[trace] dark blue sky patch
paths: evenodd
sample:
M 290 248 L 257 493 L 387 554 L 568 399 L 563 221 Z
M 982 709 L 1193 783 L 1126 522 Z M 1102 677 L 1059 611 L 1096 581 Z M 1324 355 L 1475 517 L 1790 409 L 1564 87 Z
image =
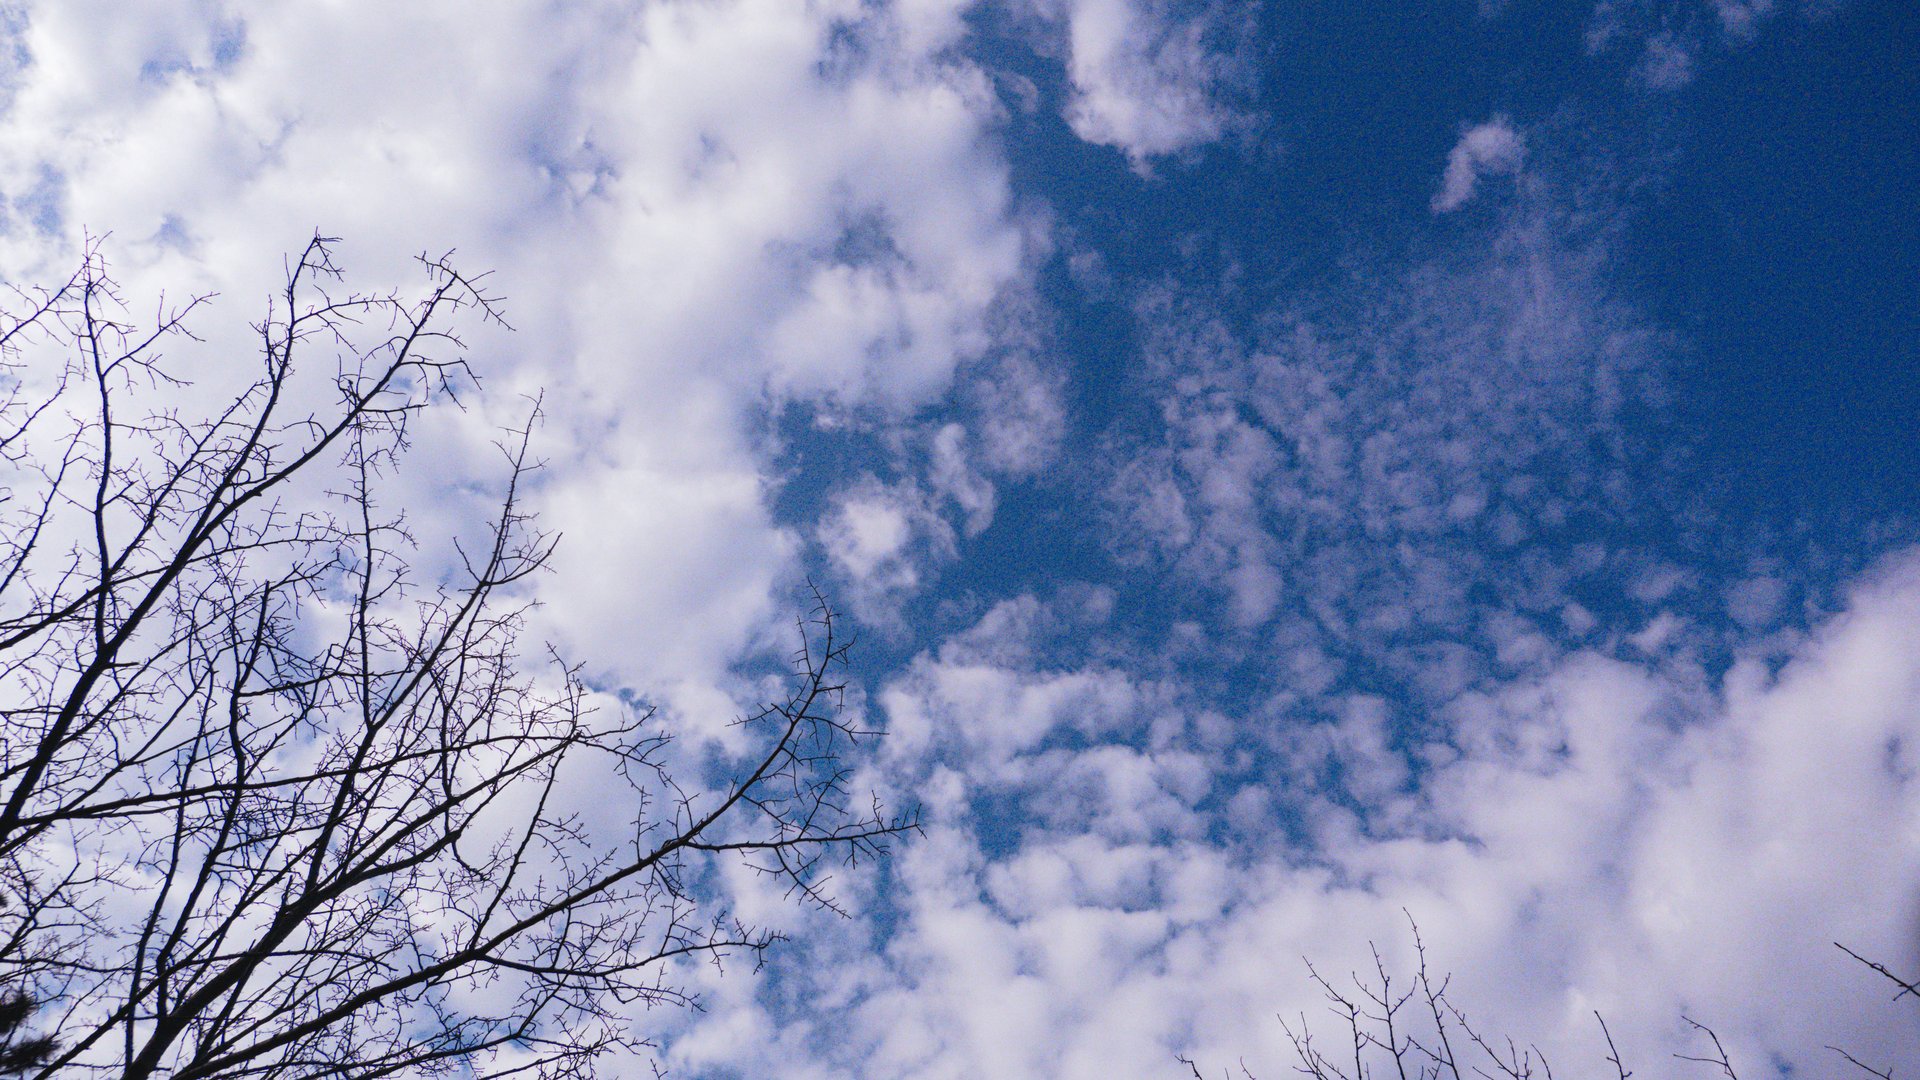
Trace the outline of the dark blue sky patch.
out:
M 1892 515 L 1911 520 L 1920 510 L 1920 441 L 1913 436 L 1920 413 L 1920 187 L 1920 60 L 1913 14 L 1893 4 L 1873 4 L 1790 34 L 1767 36 L 1712 68 L 1676 104 L 1676 158 L 1666 196 L 1652 204 L 1635 230 L 1633 254 L 1662 318 L 1688 336 L 1693 348 L 1681 406 L 1701 444 L 1703 480 L 1719 488 L 1726 502 L 1783 518 L 1846 520 Z

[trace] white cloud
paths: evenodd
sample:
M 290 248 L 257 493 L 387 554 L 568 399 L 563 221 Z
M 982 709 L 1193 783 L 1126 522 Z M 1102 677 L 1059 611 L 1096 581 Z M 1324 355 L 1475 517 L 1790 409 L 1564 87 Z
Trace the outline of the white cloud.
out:
M 1784 19 L 1815 23 L 1846 4 L 1848 0 L 1803 0 L 1781 3 L 1776 0 L 1597 0 L 1589 17 L 1585 37 L 1587 51 L 1595 56 L 1618 52 L 1631 61 L 1630 77 L 1641 86 L 1654 91 L 1677 91 L 1690 84 L 1702 66 L 1719 53 L 1751 44 L 1768 24 Z
M 981 469 L 1022 478 L 1036 473 L 1053 460 L 1065 435 L 1064 374 L 1044 367 L 1034 359 L 1037 348 L 998 357 L 969 388 L 973 433 L 977 438 Z
M 1073 90 L 1065 115 L 1075 134 L 1088 142 L 1116 147 L 1125 153 L 1137 169 L 1145 169 L 1149 160 L 1220 140 L 1230 129 L 1237 115 L 1225 96 L 1237 76 L 1237 60 L 1218 42 L 1225 28 L 1225 15 L 1215 8 L 1191 15 L 1177 12 L 1172 5 L 1151 0 L 1038 0 L 1040 11 L 1064 25 L 1068 74 Z
M 1026 757 L 1059 729 L 1097 736 L 1129 723 L 1136 703 L 1136 690 L 1122 673 L 1090 671 L 1018 673 L 994 666 L 943 658 L 940 662 L 918 668 L 904 684 L 889 688 L 879 699 L 888 713 L 888 755 L 917 760 L 939 754 L 943 746 L 958 745 L 967 748 L 965 776 L 971 785 L 992 788 L 1017 785 L 1038 769 L 1046 773 L 1051 764 Z
M 555 486 L 544 501 L 541 525 L 561 534 L 564 554 L 561 571 L 538 588 L 545 607 L 543 625 L 564 652 L 599 673 L 615 673 L 651 687 L 720 677 L 715 658 L 725 658 L 769 622 L 786 617 L 773 594 L 779 572 L 794 553 L 795 539 L 769 521 L 761 479 L 752 473 L 709 470 L 686 472 L 624 462 L 600 468 L 584 467 Z
M 1524 159 L 1524 140 L 1505 117 L 1496 116 L 1489 121 L 1465 130 L 1449 154 L 1440 189 L 1433 198 L 1431 206 L 1435 213 L 1446 213 L 1457 209 L 1472 198 L 1481 179 L 1490 176 L 1511 175 L 1519 170 Z
M 837 592 L 848 610 L 868 624 L 897 629 L 900 620 L 899 605 L 923 589 L 932 570 L 955 557 L 956 532 L 918 485 L 909 481 L 887 486 L 869 475 L 836 495 L 817 532 L 818 540 L 844 584 Z
M 1613 300 L 1602 272 L 1606 238 L 1582 233 L 1557 209 L 1545 174 L 1447 258 L 1337 284 L 1249 332 L 1236 330 L 1198 290 L 1152 294 L 1137 307 L 1161 420 L 1116 459 L 1108 484 L 1111 547 L 1133 565 L 1170 569 L 1193 590 L 1166 598 L 1211 627 L 1218 647 L 1245 648 L 1262 657 L 1297 652 L 1328 686 L 1361 667 L 1428 702 L 1478 677 L 1533 668 L 1566 636 L 1596 632 L 1558 617 L 1568 604 L 1658 577 L 1642 552 L 1567 534 L 1568 520 L 1625 521 L 1648 468 L 1620 437 L 1620 416 L 1659 399 L 1665 344 L 1637 313 Z M 1274 665 L 1249 678 L 1281 686 L 1297 682 L 1297 672 Z M 1666 584 L 1669 591 L 1693 589 L 1682 574 Z
M 957 424 L 947 424 L 933 435 L 932 446 L 931 482 L 936 489 L 954 501 L 965 516 L 965 533 L 975 536 L 990 525 L 994 514 L 996 492 L 993 484 L 972 463 L 965 429 Z
M 1661 32 L 1647 39 L 1637 75 L 1643 84 L 1654 90 L 1671 91 L 1683 87 L 1692 81 L 1695 67 L 1695 51 L 1672 32 Z
M 1087 720 L 1113 711 L 1078 704 L 1095 671 L 1038 673 L 1016 655 L 972 658 L 959 642 L 888 691 L 886 709 L 910 743 L 893 760 L 910 772 L 925 767 L 928 738 L 979 787 L 940 798 L 928 837 L 901 854 L 895 877 L 900 924 L 884 957 L 859 961 L 858 989 L 800 1067 L 852 1076 L 1163 1077 L 1176 1051 L 1219 1065 L 1244 1059 L 1257 1075 L 1284 1075 L 1293 1062 L 1273 1014 L 1326 1016 L 1297 959 L 1305 954 L 1337 978 L 1366 967 L 1369 938 L 1395 967 L 1411 961 L 1403 905 L 1420 921 L 1435 966 L 1458 972 L 1452 993 L 1483 1029 L 1535 1041 L 1562 1071 L 1603 1060 L 1593 1009 L 1604 1012 L 1630 1068 L 1651 1067 L 1693 1044 L 1680 1012 L 1713 1023 L 1746 1076 L 1789 1064 L 1802 1075 L 1833 1072 L 1829 1042 L 1901 1071 L 1918 1064 L 1877 977 L 1833 950 L 1835 938 L 1910 971 L 1920 961 L 1903 920 L 1920 888 L 1920 551 L 1890 562 L 1858 585 L 1846 610 L 1813 632 L 1778 671 L 1744 660 L 1717 686 L 1688 665 L 1566 654 L 1540 676 L 1460 698 L 1416 788 L 1377 787 L 1370 825 L 1302 788 L 1218 805 L 1259 831 L 1243 846 L 1209 839 L 1203 808 L 1234 784 L 1214 751 L 1120 746 L 1129 725 Z M 967 808 L 981 794 L 1027 801 L 1034 810 L 1015 835 Z M 1349 710 L 1339 752 L 1373 754 L 1378 706 L 1360 701 Z M 1060 726 L 1107 733 L 1078 751 L 1044 741 Z M 1290 817 L 1318 840 L 1307 851 L 1282 840 Z
M 636 680 L 677 665 L 709 673 L 765 639 L 798 550 L 770 512 L 777 447 L 761 418 L 790 401 L 836 410 L 847 423 L 897 425 L 948 394 L 1001 340 L 1026 288 L 1038 234 L 1015 210 L 992 131 L 1000 109 L 986 74 L 957 57 L 965 3 L 862 4 L 729 0 L 535 7 L 493 4 L 145 6 L 137 18 L 107 4 L 30 4 L 21 14 L 26 65 L 13 74 L 0 136 L 0 189 L 15 194 L 0 241 L 0 275 L 26 281 L 62 270 L 83 228 L 115 234 L 108 250 L 136 306 L 162 289 L 220 291 L 221 303 L 194 328 L 210 339 L 195 376 L 206 385 L 250 370 L 247 324 L 279 277 L 282 253 L 319 228 L 346 238 L 341 259 L 360 288 L 414 281 L 413 252 L 456 248 L 461 267 L 490 270 L 519 334 L 472 337 L 489 391 L 507 401 L 544 386 L 548 421 L 541 435 L 547 524 L 566 533 L 552 593 L 569 598 L 562 635 L 608 665 L 658 658 L 620 670 Z M 495 461 L 482 431 L 450 426 L 462 445 L 435 455 L 442 466 L 486 474 Z M 984 488 L 949 469 L 952 492 L 980 518 Z M 676 627 L 674 643 L 641 627 Z M 1047 379 L 1027 380 L 1045 402 Z
M 838 514 L 827 523 L 829 552 L 848 572 L 861 579 L 872 578 L 883 564 L 896 562 L 912 538 L 913 526 L 907 510 L 893 500 L 846 498 L 841 500 Z
M 1713 0 L 1713 7 L 1720 26 L 1724 33 L 1735 39 L 1749 39 L 1756 33 L 1758 24 L 1772 14 L 1776 6 L 1774 0 Z

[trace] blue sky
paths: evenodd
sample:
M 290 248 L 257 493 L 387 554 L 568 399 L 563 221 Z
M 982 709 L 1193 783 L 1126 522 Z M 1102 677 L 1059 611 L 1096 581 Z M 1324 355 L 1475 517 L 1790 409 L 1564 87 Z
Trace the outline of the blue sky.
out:
M 607 692 L 657 702 L 692 752 L 723 761 L 814 580 L 858 627 L 856 707 L 891 734 L 858 761 L 862 784 L 922 811 L 927 833 L 841 880 L 852 920 L 797 908 L 736 867 L 713 867 L 714 899 L 792 935 L 766 973 L 687 971 L 706 1011 L 636 1017 L 674 1076 L 1123 1077 L 1180 1076 L 1176 1055 L 1285 1076 L 1292 1065 L 1275 1015 L 1319 1008 L 1298 957 L 1345 971 L 1373 941 L 1404 959 L 1406 909 L 1478 1018 L 1596 1065 L 1595 1008 L 1648 1071 L 1689 1045 L 1682 1012 L 1713 1022 L 1747 1075 L 1829 1075 L 1831 1042 L 1911 1071 L 1913 1023 L 1829 943 L 1837 938 L 1919 970 L 1920 858 L 1920 294 L 1920 17 L 1890 0 L 1500 0 L 1420 6 L 1185 0 L 709 0 L 565 4 L 120 5 L 71 0 L 7 8 L 0 75 L 0 280 L 21 284 L 60 275 L 91 231 L 134 298 L 218 291 L 189 362 L 209 395 L 247 364 L 246 330 L 290 250 L 320 227 L 364 286 L 410 282 L 407 258 L 426 248 L 493 272 L 517 331 L 469 330 L 482 392 L 429 422 L 399 483 L 429 559 L 485 502 L 489 440 L 543 391 L 541 520 L 565 535 L 538 628 Z

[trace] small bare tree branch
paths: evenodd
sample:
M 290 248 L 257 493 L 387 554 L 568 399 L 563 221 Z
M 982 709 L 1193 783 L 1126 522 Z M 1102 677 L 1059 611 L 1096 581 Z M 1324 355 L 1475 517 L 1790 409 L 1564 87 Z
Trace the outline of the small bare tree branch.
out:
M 1713 1057 L 1693 1056 L 1676 1053 L 1673 1056 L 1679 1059 L 1713 1065 L 1720 1069 L 1730 1080 L 1738 1080 L 1737 1075 L 1716 1032 L 1711 1028 L 1684 1015 L 1680 1018 L 1695 1030 L 1705 1034 L 1713 1044 L 1715 1053 Z
M 1846 1050 L 1836 1046 L 1829 1045 L 1825 1048 L 1838 1054 L 1846 1061 L 1862 1071 L 1881 1080 L 1893 1080 L 1891 1069 L 1879 1069 L 1862 1062 Z
M 1627 1080 L 1633 1073 L 1625 1067 L 1620 1054 L 1604 1018 L 1599 1011 L 1595 1009 L 1594 1016 L 1601 1029 L 1608 1048 L 1607 1062 L 1614 1067 L 1616 1074 L 1616 1080 Z
M 1883 964 L 1869 959 L 1840 943 L 1835 941 L 1835 946 L 1854 960 L 1866 966 L 1899 988 L 1893 999 L 1897 1001 L 1910 995 L 1920 1001 L 1920 986 L 1896 974 Z

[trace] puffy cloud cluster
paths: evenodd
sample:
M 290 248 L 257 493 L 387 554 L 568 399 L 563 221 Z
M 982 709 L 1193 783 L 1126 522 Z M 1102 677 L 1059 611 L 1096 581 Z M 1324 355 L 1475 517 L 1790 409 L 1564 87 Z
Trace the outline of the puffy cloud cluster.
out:
M 1621 610 L 1623 585 L 1647 571 L 1641 501 L 1659 490 L 1659 458 L 1629 437 L 1630 418 L 1649 415 L 1663 390 L 1663 336 L 1610 294 L 1604 274 L 1607 240 L 1558 210 L 1545 180 L 1537 180 L 1485 231 L 1439 260 L 1328 288 L 1327 299 L 1242 329 L 1190 292 L 1164 289 L 1140 309 L 1156 371 L 1160 422 L 1110 474 L 1114 548 L 1122 558 L 1175 572 L 1200 596 L 1221 598 L 1227 617 L 1214 636 L 1267 659 L 1263 680 L 1285 699 L 1309 698 L 1354 680 L 1430 702 L 1449 697 L 1480 676 L 1526 672 L 1567 644 L 1638 630 L 1646 608 L 1598 626 L 1595 610 Z M 1185 610 L 1210 623 L 1211 606 L 1200 600 Z
M 151 5 L 137 19 L 82 4 L 26 5 L 14 22 L 0 181 L 6 193 L 0 271 L 16 282 L 61 273 L 83 229 L 113 235 L 107 250 L 136 306 L 163 290 L 223 294 L 193 327 L 210 341 L 195 377 L 210 388 L 251 365 L 246 325 L 281 277 L 282 254 L 319 229 L 343 237 L 348 286 L 378 289 L 413 280 L 412 253 L 456 249 L 461 267 L 490 271 L 518 335 L 464 327 L 488 387 L 476 417 L 442 417 L 427 444 L 436 464 L 405 497 L 434 515 L 438 481 L 485 471 L 496 426 L 525 417 L 519 395 L 545 389 L 543 523 L 566 536 L 557 577 L 546 586 L 552 633 L 601 673 L 641 683 L 717 676 L 781 611 L 802 534 L 773 516 L 779 446 L 764 418 L 797 406 L 870 428 L 901 424 L 988 361 L 1010 375 L 995 392 L 1033 405 L 999 415 L 973 457 L 1023 469 L 1021 440 L 1045 445 L 1050 377 L 1006 350 L 1040 237 L 1014 199 L 992 133 L 1001 107 L 987 75 L 960 55 L 965 4 L 679 2 L 640 5 L 335 7 Z M 957 464 L 958 448 L 944 459 L 970 521 L 990 513 L 989 486 Z
M 1592 1012 L 1604 1014 L 1630 1069 L 1703 1048 L 1681 1013 L 1712 1023 L 1745 1076 L 1833 1072 L 1832 1043 L 1882 1067 L 1912 1067 L 1908 1023 L 1877 976 L 1832 947 L 1835 940 L 1908 971 L 1920 961 L 1904 912 L 1920 897 L 1920 793 L 1912 733 L 1920 702 L 1920 553 L 1885 563 L 1780 666 L 1749 657 L 1715 681 L 1678 653 L 1624 658 L 1589 649 L 1562 654 L 1536 676 L 1453 700 L 1447 733 L 1429 743 L 1418 785 L 1376 791 L 1368 821 L 1273 766 L 1263 779 L 1238 779 L 1230 760 L 1249 723 L 1211 720 L 1175 687 L 1147 684 L 1103 666 L 1050 668 L 1046 640 L 1102 617 L 1081 599 L 1012 601 L 917 663 L 880 700 L 897 731 L 889 766 L 927 798 L 929 834 L 902 854 L 891 879 L 896 926 L 879 956 L 816 948 L 818 1008 L 760 1018 L 781 1028 L 783 1058 L 804 1075 L 1125 1077 L 1165 1075 L 1176 1054 L 1284 1076 L 1294 1061 L 1276 1016 L 1328 1017 L 1299 960 L 1305 956 L 1338 981 L 1371 967 L 1370 940 L 1403 978 L 1412 960 L 1407 914 L 1417 919 L 1436 972 L 1456 972 L 1451 993 L 1483 1031 L 1532 1040 L 1560 1070 L 1601 1063 L 1607 1054 Z M 681 1063 L 697 1072 L 737 1059 L 685 1043 Z
M 1066 108 L 1066 120 L 1081 140 L 1122 150 L 1138 171 L 1148 169 L 1152 160 L 1215 142 L 1231 131 L 1240 115 L 1231 103 L 1244 76 L 1243 62 L 1235 53 L 1236 30 L 1225 8 L 1176 4 L 1162 0 L 1032 0 L 1036 9 L 1062 36 L 1071 96 Z

